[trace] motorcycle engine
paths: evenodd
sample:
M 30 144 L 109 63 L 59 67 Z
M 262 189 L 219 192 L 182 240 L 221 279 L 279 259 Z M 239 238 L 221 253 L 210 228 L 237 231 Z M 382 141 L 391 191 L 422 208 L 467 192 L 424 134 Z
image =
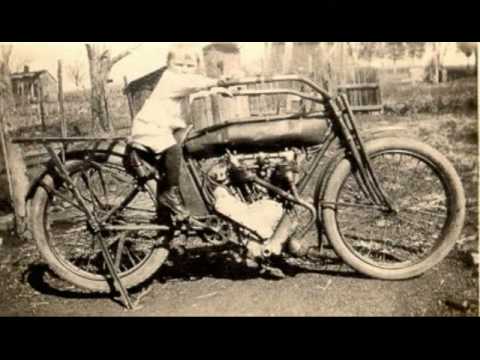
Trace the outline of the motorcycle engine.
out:
M 298 171 L 299 152 L 294 150 L 288 150 L 283 152 L 271 153 L 241 154 L 229 154 L 217 160 L 209 168 L 207 172 L 209 194 L 213 195 L 213 202 L 216 210 L 223 215 L 253 232 L 265 240 L 272 237 L 286 209 L 287 203 L 277 194 L 251 181 L 253 175 L 286 192 L 290 192 L 294 188 Z

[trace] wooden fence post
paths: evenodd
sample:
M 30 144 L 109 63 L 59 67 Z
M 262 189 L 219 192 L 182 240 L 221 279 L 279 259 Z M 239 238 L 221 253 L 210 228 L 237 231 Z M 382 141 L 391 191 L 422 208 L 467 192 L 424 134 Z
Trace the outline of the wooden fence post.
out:
M 61 125 L 61 137 L 65 139 L 68 135 L 68 131 L 66 122 L 64 105 L 63 82 L 63 78 L 62 61 L 58 59 L 58 95 L 59 113 Z M 65 161 L 66 153 L 68 149 L 68 145 L 64 142 L 62 145 L 62 153 L 61 151 L 62 160 Z
M 1 147 L 4 163 L 8 186 L 9 193 L 9 197 L 12 201 L 13 197 L 14 199 L 13 181 L 8 159 L 9 159 L 8 149 L 7 142 L 7 138 L 4 119 L 5 111 L 5 107 L 3 103 L 2 99 L 0 99 L 0 137 Z
M 292 42 L 285 42 L 285 48 L 283 56 L 282 69 L 282 73 L 285 74 L 289 73 L 291 69 L 290 70 L 293 58 L 294 43 Z
M 11 47 L 6 51 L 2 47 L 2 57 L 0 60 L 0 132 L 1 152 L 3 153 L 9 190 L 10 201 L 14 210 L 15 228 L 16 234 L 19 238 L 24 239 L 26 234 L 27 226 L 27 214 L 26 197 L 29 187 L 29 181 L 26 170 L 25 162 L 23 158 L 23 152 L 20 146 L 10 142 L 8 133 L 12 128 L 9 118 L 14 110 L 15 104 L 9 68 L 9 61 L 11 53 Z
M 128 80 L 126 76 L 124 76 L 124 92 L 127 97 L 127 99 L 129 110 L 130 117 L 131 119 L 131 123 L 133 123 L 134 117 L 133 101 L 132 100 L 131 93 L 127 92 L 127 89 L 129 84 Z
M 40 83 L 39 90 L 39 99 L 40 115 L 42 128 L 42 132 L 45 133 L 46 133 L 47 128 L 46 125 L 46 117 L 44 103 L 44 96 L 43 87 Z
M 6 127 L 8 111 L 8 102 L 0 99 L 0 113 L 0 135 L 1 149 L 5 164 L 5 168 L 9 190 L 9 195 L 10 201 L 14 210 L 14 225 L 17 238 L 24 239 L 27 229 L 27 212 L 26 197 L 29 187 L 29 180 L 27 176 L 27 171 L 23 157 L 23 152 L 19 145 L 13 144 L 10 142 Z
M 58 60 L 58 93 L 59 111 L 61 123 L 61 136 L 65 138 L 66 137 L 68 136 L 68 131 L 65 116 L 64 104 L 63 83 L 62 62 L 61 60 Z

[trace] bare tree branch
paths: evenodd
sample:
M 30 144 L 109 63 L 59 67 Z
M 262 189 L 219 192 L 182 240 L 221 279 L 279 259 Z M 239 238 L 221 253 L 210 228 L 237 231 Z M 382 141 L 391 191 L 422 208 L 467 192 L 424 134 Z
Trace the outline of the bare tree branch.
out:
M 1 45 L 1 49 L 2 61 L 5 66 L 9 66 L 10 64 L 11 55 L 13 50 L 13 45 Z
M 85 44 L 87 52 L 88 59 L 91 60 L 92 60 L 94 55 L 94 51 L 93 46 L 89 44 Z
M 85 79 L 85 73 L 83 69 L 82 68 L 82 64 L 78 61 L 76 61 L 76 62 L 68 66 L 67 67 L 67 73 L 71 80 L 73 80 L 77 88 L 80 88 L 83 83 Z
M 112 59 L 112 66 L 119 62 L 120 61 L 124 58 L 130 55 L 143 45 L 143 43 L 140 44 L 135 46 L 121 53 Z
M 125 51 L 116 56 L 112 59 L 111 58 L 111 63 L 112 67 L 114 65 L 123 59 L 131 54 L 131 52 L 132 51 L 129 50 Z
M 104 52 L 99 56 L 100 60 L 104 60 L 107 61 L 109 60 L 111 56 L 110 55 L 110 51 L 109 49 L 106 49 L 102 51 Z M 103 50 L 101 49 L 100 47 L 99 52 Z

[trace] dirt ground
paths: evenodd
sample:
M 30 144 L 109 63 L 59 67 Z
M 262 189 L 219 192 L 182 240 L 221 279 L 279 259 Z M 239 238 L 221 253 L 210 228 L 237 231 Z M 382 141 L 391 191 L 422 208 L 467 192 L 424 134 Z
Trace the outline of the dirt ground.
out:
M 5 316 L 476 316 L 478 312 L 478 273 L 465 263 L 464 256 L 456 252 L 440 265 L 421 277 L 413 280 L 398 282 L 377 281 L 362 277 L 340 265 L 332 270 L 309 271 L 292 268 L 284 268 L 289 277 L 283 280 L 272 280 L 238 268 L 228 270 L 220 263 L 208 266 L 206 260 L 198 260 L 166 267 L 160 271 L 150 283 L 150 291 L 141 301 L 142 309 L 129 313 L 110 297 L 80 292 L 55 278 L 40 260 L 30 262 L 24 253 L 35 252 L 31 245 L 2 252 L 2 264 L 9 256 L 15 260 L 8 265 L 1 265 L 0 288 L 0 315 Z
M 362 127 L 374 127 L 394 124 L 407 126 L 406 135 L 416 136 L 433 145 L 450 158 L 461 175 L 468 198 L 467 224 L 457 247 L 446 260 L 423 276 L 413 280 L 398 282 L 378 281 L 362 277 L 341 264 L 314 271 L 285 266 L 287 278 L 283 280 L 272 280 L 241 268 L 231 268 L 221 261 L 211 264 L 203 258 L 193 259 L 186 258 L 180 259 L 162 268 L 150 283 L 150 291 L 142 300 L 142 309 L 134 312 L 126 312 L 112 297 L 80 292 L 55 278 L 41 259 L 33 243 L 14 246 L 4 233 L 0 235 L 3 240 L 0 250 L 0 316 L 478 316 L 478 271 L 472 260 L 472 253 L 478 253 L 478 139 L 477 121 L 474 116 L 441 115 L 407 118 L 374 118 L 363 121 Z

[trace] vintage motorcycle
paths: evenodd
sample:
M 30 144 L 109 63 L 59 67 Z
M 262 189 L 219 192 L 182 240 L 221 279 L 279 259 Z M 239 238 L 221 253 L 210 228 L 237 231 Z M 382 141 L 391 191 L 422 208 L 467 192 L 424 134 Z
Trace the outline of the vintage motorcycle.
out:
M 146 281 L 164 265 L 179 236 L 194 238 L 212 251 L 228 251 L 239 262 L 253 262 L 268 267 L 271 261 L 286 258 L 317 259 L 326 240 L 341 260 L 360 273 L 377 279 L 398 280 L 419 276 L 438 264 L 449 254 L 460 235 L 465 221 L 466 203 L 462 184 L 453 166 L 442 154 L 424 143 L 405 137 L 395 129 L 381 129 L 361 134 L 345 94 L 334 97 L 310 80 L 295 76 L 277 76 L 269 78 L 254 78 L 228 83 L 235 96 L 269 96 L 290 95 L 315 105 L 312 110 L 301 109 L 294 113 L 245 118 L 235 121 L 225 121 L 200 129 L 189 129 L 182 141 L 185 161 L 181 186 L 187 207 L 194 216 L 187 222 L 178 222 L 156 203 L 155 192 L 162 187 L 163 174 L 155 171 L 153 154 L 140 145 L 128 144 L 124 138 L 99 141 L 91 148 L 67 152 L 63 157 L 51 150 L 52 163 L 31 189 L 31 228 L 40 252 L 53 271 L 64 280 L 79 287 L 97 292 L 109 292 L 115 279 L 127 290 Z M 289 89 L 235 90 L 238 85 L 274 83 L 284 84 L 295 82 L 302 84 L 304 91 Z M 306 242 L 307 235 L 315 224 L 319 233 L 313 245 Z

